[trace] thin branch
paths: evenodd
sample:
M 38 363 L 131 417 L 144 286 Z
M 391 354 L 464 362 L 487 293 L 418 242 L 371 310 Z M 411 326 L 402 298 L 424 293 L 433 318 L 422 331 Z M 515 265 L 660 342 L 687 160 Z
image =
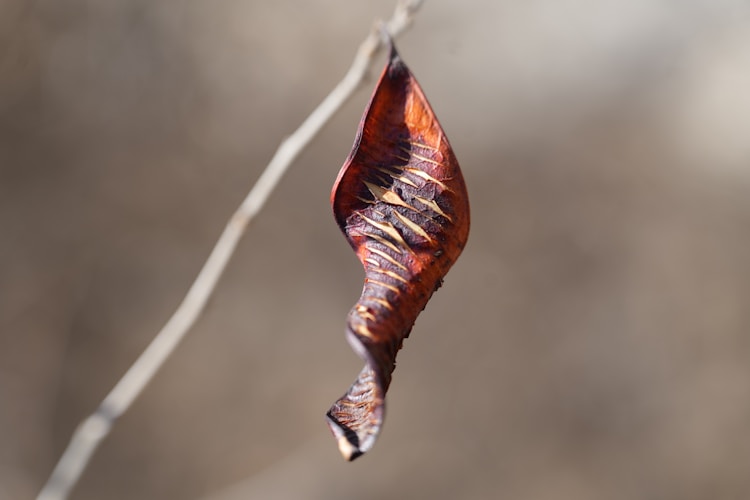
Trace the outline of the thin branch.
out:
M 362 82 L 374 57 L 383 46 L 385 41 L 378 25 L 361 44 L 349 70 L 333 90 L 308 117 L 295 132 L 282 142 L 270 162 L 238 209 L 232 216 L 200 272 L 182 302 L 162 329 L 93 413 L 79 425 L 37 500 L 58 500 L 67 498 L 71 490 L 80 478 L 97 447 L 110 432 L 115 422 L 132 404 L 197 320 L 214 290 L 219 279 L 249 223 L 259 212 L 289 166 L 321 129 L 351 96 Z M 423 0 L 399 0 L 393 15 L 385 25 L 386 30 L 393 38 L 408 28 Z

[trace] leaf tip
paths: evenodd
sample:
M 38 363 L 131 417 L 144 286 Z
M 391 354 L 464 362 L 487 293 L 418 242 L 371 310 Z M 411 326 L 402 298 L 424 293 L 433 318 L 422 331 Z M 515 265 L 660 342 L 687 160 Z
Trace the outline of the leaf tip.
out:
M 359 437 L 355 431 L 343 425 L 335 418 L 333 414 L 329 411 L 326 415 L 329 427 L 337 441 L 339 451 L 344 459 L 350 462 L 363 455 L 364 451 L 359 445 Z
M 350 462 L 363 455 L 362 451 L 354 446 L 352 444 L 344 435 L 338 439 L 338 447 L 340 452 L 344 459 Z

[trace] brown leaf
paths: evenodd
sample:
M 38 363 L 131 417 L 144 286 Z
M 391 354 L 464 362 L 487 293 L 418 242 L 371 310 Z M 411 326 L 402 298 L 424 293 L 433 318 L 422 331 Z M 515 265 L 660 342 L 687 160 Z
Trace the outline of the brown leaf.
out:
M 373 447 L 383 421 L 385 395 L 390 383 L 397 353 L 419 314 L 465 246 L 469 229 L 469 211 L 468 196 L 459 166 L 448 141 L 418 83 L 392 45 L 390 57 L 359 126 L 353 148 L 334 185 L 331 197 L 335 219 L 364 266 L 365 282 L 361 297 L 348 316 L 347 337 L 352 347 L 367 363 L 348 392 L 331 407 L 326 416 L 344 458 L 351 461 Z

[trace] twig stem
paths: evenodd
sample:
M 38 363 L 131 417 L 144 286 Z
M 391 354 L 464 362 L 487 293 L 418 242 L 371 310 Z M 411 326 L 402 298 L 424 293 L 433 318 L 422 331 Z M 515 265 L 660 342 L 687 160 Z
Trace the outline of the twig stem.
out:
M 116 420 L 131 406 L 202 313 L 248 224 L 259 212 L 291 163 L 349 98 L 362 82 L 374 57 L 385 43 L 379 28 L 375 28 L 360 46 L 352 64 L 345 76 L 322 102 L 304 121 L 295 132 L 282 142 L 270 162 L 238 209 L 230 219 L 200 272 L 182 302 L 158 334 L 101 403 L 95 412 L 84 420 L 76 429 L 67 447 L 36 500 L 61 500 L 66 498 L 81 476 L 97 447 L 110 432 Z M 414 14 L 423 0 L 399 0 L 392 17 L 386 24 L 386 30 L 393 38 L 404 31 L 411 23 Z

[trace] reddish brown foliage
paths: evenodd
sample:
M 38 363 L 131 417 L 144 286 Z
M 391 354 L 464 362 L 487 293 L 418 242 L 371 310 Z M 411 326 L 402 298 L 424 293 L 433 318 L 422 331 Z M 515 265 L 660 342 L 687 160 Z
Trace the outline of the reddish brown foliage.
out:
M 327 414 L 329 425 L 345 458 L 351 460 L 368 451 L 374 443 L 383 421 L 385 395 L 390 383 L 397 353 L 419 314 L 465 246 L 469 230 L 469 211 L 468 196 L 458 163 L 443 131 L 415 78 L 392 46 L 390 57 L 361 121 L 353 148 L 334 185 L 331 197 L 335 219 L 365 268 L 365 282 L 361 297 L 348 316 L 347 338 L 354 349 L 367 363 L 347 393 L 333 405 Z

